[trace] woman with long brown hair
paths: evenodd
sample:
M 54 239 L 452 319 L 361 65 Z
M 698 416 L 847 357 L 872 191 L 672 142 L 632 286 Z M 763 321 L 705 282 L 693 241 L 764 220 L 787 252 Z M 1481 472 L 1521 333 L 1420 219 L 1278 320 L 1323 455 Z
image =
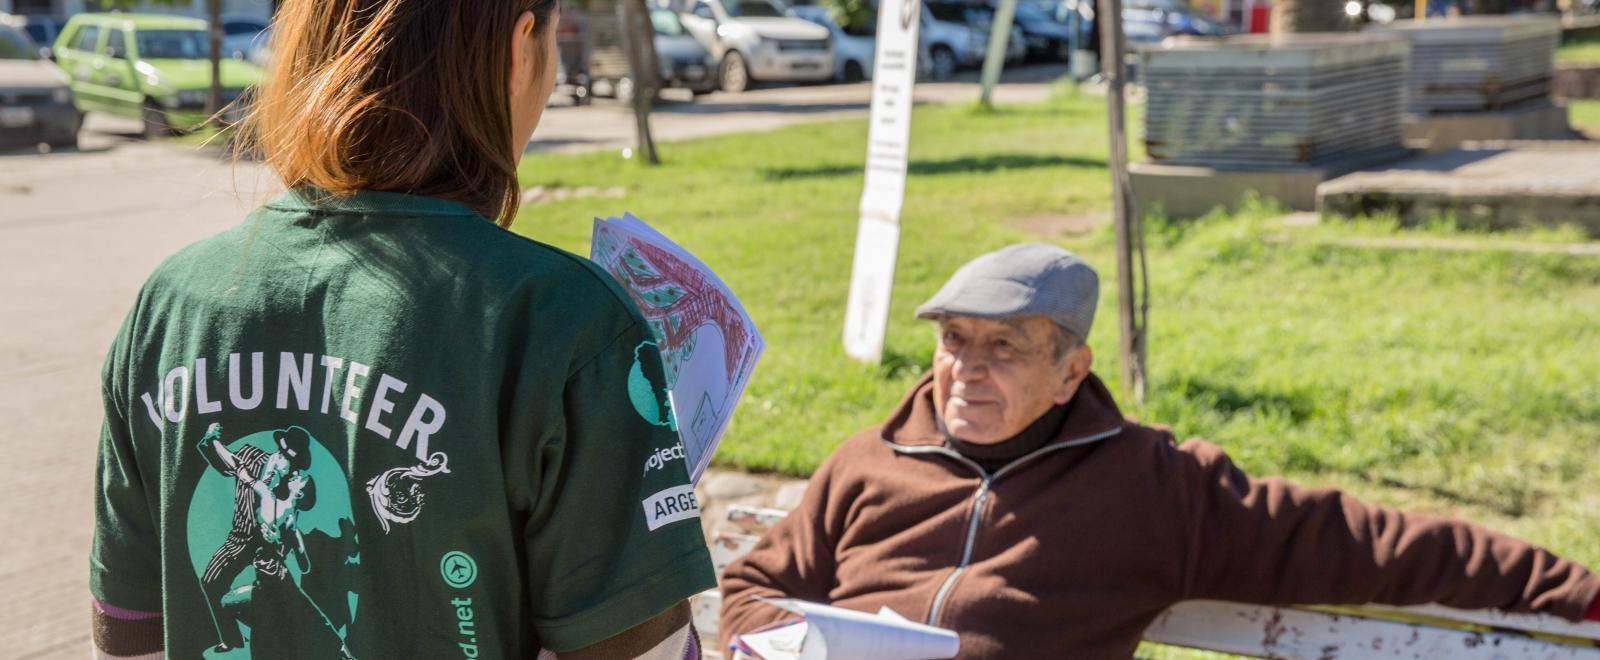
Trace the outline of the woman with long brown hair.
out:
M 676 429 L 634 403 L 663 386 L 662 369 L 650 329 L 608 275 L 584 259 L 506 232 L 518 205 L 517 164 L 554 87 L 556 0 L 285 0 L 275 21 L 274 60 L 239 136 L 289 188 L 233 229 L 184 249 L 161 265 L 144 286 L 106 358 L 91 578 L 97 651 L 114 657 L 530 657 L 545 648 L 566 657 L 680 657 L 699 654 L 684 599 L 714 584 L 685 465 L 657 459 L 678 444 Z

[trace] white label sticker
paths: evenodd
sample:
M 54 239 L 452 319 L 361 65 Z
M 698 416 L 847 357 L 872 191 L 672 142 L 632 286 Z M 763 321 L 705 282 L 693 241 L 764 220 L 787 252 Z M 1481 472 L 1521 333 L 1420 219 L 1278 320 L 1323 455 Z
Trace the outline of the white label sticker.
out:
M 871 363 L 877 363 L 881 357 L 887 325 L 900 229 L 899 224 L 863 216 L 859 222 L 851 286 L 848 297 L 844 337 L 846 355 Z
M 698 502 L 692 484 L 685 484 L 658 492 L 642 502 L 648 529 L 652 531 L 668 524 L 692 518 L 698 518 L 700 514 Z

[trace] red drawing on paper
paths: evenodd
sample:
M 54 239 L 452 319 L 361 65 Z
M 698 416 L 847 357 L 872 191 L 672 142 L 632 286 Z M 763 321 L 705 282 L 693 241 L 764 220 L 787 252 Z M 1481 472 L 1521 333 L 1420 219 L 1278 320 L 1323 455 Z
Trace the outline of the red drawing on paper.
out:
M 677 374 L 693 353 L 695 331 L 706 325 L 714 325 L 723 335 L 724 367 L 729 383 L 736 379 L 749 338 L 740 312 L 732 306 L 716 285 L 707 279 L 696 267 L 682 261 L 663 248 L 629 237 L 619 258 L 609 264 L 612 273 L 624 287 L 656 333 L 666 369 L 669 388 L 676 382 Z

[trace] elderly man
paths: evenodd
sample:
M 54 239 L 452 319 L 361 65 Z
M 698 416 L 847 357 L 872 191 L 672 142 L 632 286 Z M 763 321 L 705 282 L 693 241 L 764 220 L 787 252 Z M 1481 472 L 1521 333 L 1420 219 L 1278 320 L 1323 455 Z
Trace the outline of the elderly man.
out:
M 1336 490 L 1302 488 L 1278 479 L 1250 479 L 1217 446 L 1194 440 L 1177 447 L 1170 432 L 1126 421 L 1092 368 L 1092 354 L 1086 344 L 1098 296 L 1098 277 L 1088 265 L 1059 247 L 1029 243 L 987 254 L 966 265 L 916 313 L 939 324 L 932 373 L 919 382 L 885 423 L 849 438 L 814 474 L 802 504 L 724 573 L 723 641 L 788 616 L 756 597 L 791 596 L 870 612 L 886 605 L 904 616 L 959 632 L 962 658 L 1128 658 L 1153 618 L 1175 602 L 1200 598 L 1266 604 L 1440 603 L 1461 608 L 1550 613 L 1567 619 L 1600 618 L 1600 576 L 1539 548 L 1471 524 L 1366 505 Z

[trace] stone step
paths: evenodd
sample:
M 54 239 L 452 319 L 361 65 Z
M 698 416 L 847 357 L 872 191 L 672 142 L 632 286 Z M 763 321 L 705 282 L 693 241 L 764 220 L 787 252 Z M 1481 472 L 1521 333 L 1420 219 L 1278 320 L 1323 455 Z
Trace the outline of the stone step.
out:
M 1470 143 L 1458 149 L 1401 161 L 1394 164 L 1346 175 L 1317 186 L 1318 208 L 1325 214 L 1351 216 L 1396 212 L 1404 224 L 1421 224 L 1443 217 L 1453 217 L 1459 227 L 1496 230 L 1577 225 L 1590 236 L 1600 238 L 1600 142 L 1568 140 L 1564 141 L 1517 141 Z

